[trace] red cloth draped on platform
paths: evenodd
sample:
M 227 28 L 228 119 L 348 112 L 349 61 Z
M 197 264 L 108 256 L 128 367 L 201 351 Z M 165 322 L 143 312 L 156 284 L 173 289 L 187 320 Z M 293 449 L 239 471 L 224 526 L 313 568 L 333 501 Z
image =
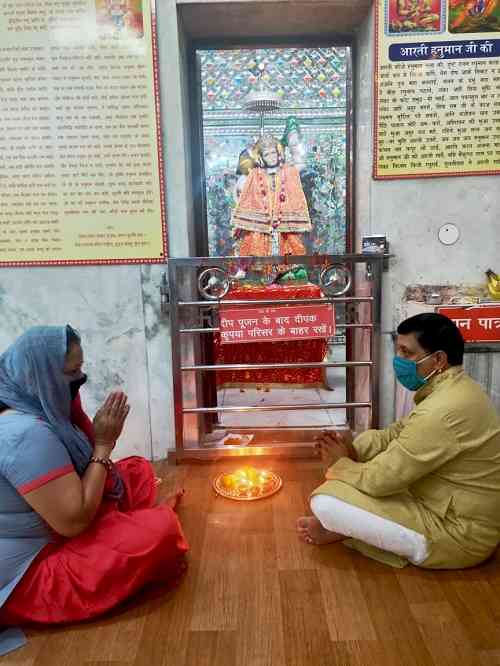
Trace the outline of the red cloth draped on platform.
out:
M 124 484 L 125 492 L 120 502 L 104 499 L 97 515 L 87 530 L 74 538 L 55 537 L 55 542 L 48 545 L 39 553 L 0 611 L 0 625 L 49 624 L 76 622 L 96 617 L 115 607 L 149 583 L 155 583 L 165 589 L 176 584 L 186 568 L 185 555 L 188 548 L 176 513 L 167 505 L 156 505 L 155 475 L 151 464 L 143 458 L 134 455 L 115 464 Z M 88 434 L 93 432 L 92 424 L 82 409 L 79 399 L 72 404 L 72 421 Z
M 239 364 L 323 362 L 327 349 L 327 339 L 318 339 L 291 341 L 259 342 L 252 344 L 221 344 L 219 333 L 214 335 L 214 352 L 216 364 Z M 233 371 L 217 371 L 217 386 L 268 385 L 304 385 L 313 386 L 322 384 L 322 368 L 310 368 L 298 369 L 286 368 L 282 369 Z M 312 284 L 265 285 L 251 285 L 232 288 L 225 298 L 229 300 L 274 300 L 300 298 L 317 298 L 322 296 L 320 288 Z

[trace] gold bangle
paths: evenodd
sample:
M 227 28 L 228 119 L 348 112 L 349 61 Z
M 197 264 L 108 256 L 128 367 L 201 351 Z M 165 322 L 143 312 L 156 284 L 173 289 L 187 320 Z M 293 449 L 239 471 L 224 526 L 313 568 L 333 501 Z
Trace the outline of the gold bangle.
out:
M 89 459 L 89 464 L 92 463 L 97 463 L 103 465 L 109 471 L 111 470 L 112 466 L 112 462 L 109 458 L 105 458 L 95 457 L 94 456 Z

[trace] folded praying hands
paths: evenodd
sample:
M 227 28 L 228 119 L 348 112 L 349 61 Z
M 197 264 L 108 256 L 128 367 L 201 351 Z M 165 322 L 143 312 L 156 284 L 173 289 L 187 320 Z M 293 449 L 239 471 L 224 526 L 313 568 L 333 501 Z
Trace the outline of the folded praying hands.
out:
M 103 404 L 98 410 L 93 420 L 96 442 L 96 446 L 108 448 L 108 455 L 114 447 L 117 440 L 120 436 L 130 409 L 127 396 L 122 392 L 113 392 L 108 396 Z
M 341 434 L 335 431 L 323 431 L 319 436 L 316 443 L 316 448 L 319 452 L 322 460 L 328 468 L 337 462 L 340 458 L 347 457 L 355 461 L 357 460 L 356 452 L 352 444 L 352 433 L 347 430 L 345 434 Z

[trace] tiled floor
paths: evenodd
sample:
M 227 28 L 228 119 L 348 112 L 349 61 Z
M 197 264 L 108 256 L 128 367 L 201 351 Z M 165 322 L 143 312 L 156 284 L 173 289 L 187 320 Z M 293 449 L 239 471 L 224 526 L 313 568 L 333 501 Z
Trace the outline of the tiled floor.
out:
M 293 426 L 297 427 L 312 426 L 324 426 L 341 425 L 346 423 L 346 416 L 345 409 L 322 409 L 321 405 L 344 402 L 346 398 L 346 391 L 345 372 L 343 368 L 328 368 L 327 373 L 327 380 L 331 390 L 324 388 L 272 388 L 268 390 L 258 390 L 252 387 L 243 389 L 233 388 L 222 389 L 218 393 L 218 405 L 223 406 L 252 406 L 293 405 L 297 404 L 318 405 L 318 409 L 306 409 L 293 411 L 287 410 L 279 410 L 268 412 L 233 413 L 221 413 L 221 424 L 226 427 L 272 427 Z M 344 347 L 333 347 L 331 356 L 331 360 L 342 360 L 344 356 Z
M 260 406 L 293 404 L 322 405 L 331 402 L 344 402 L 344 396 L 339 394 L 340 392 L 314 388 L 308 389 L 294 389 L 274 388 L 267 391 L 260 391 L 253 388 L 244 390 L 236 389 L 226 389 L 219 392 L 219 405 L 224 406 Z M 225 427 L 252 426 L 261 427 L 298 426 L 326 426 L 337 425 L 345 423 L 345 409 L 323 409 L 319 408 L 314 410 L 301 410 L 293 411 L 276 409 L 278 410 L 270 412 L 230 413 L 223 413 L 221 421 Z

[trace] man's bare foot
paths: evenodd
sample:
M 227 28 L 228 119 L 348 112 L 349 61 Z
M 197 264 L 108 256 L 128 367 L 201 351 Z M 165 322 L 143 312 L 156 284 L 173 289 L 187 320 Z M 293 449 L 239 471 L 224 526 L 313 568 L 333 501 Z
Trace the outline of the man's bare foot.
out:
M 302 517 L 298 519 L 296 525 L 299 538 L 309 544 L 322 545 L 336 542 L 345 539 L 345 536 L 325 529 L 317 518 L 313 516 L 309 517 Z
M 175 511 L 177 507 L 185 493 L 185 492 L 184 488 L 171 495 L 165 498 L 162 502 L 166 504 Z

